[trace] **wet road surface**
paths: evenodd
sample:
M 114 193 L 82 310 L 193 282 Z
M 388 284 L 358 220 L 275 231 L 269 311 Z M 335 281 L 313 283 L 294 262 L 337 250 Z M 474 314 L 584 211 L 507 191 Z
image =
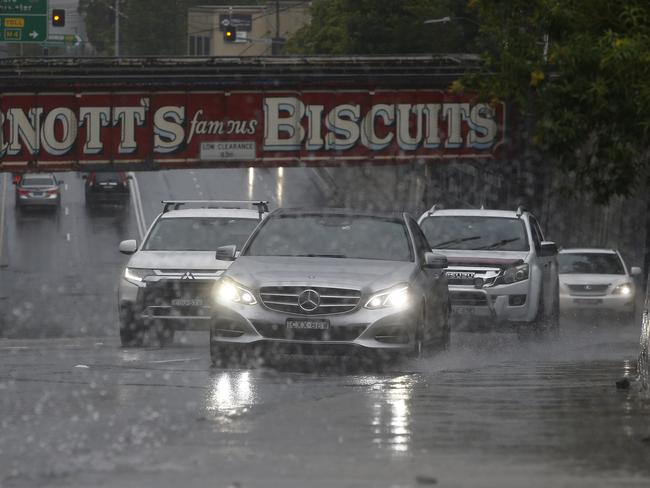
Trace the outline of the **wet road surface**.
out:
M 614 381 L 633 372 L 639 334 L 635 327 L 588 327 L 573 325 L 557 343 L 519 342 L 513 333 L 456 334 L 450 351 L 426 360 L 403 360 L 381 372 L 362 370 L 345 371 L 338 363 L 285 358 L 274 366 L 251 369 L 210 369 L 206 335 L 198 332 L 179 334 L 174 345 L 163 349 L 120 349 L 114 337 L 103 339 L 7 340 L 0 342 L 0 470 L 2 487 L 62 486 L 143 487 L 304 487 L 361 486 L 365 487 L 460 486 L 510 487 L 529 486 L 647 486 L 650 481 L 650 404 L 635 391 L 617 391 Z

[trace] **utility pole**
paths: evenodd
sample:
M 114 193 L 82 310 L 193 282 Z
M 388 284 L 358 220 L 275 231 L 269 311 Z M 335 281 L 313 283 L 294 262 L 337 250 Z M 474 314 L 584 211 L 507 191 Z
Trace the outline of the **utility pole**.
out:
M 119 8 L 119 0 L 115 0 L 115 5 L 114 9 L 115 17 L 115 28 L 114 51 L 114 57 L 120 57 L 119 46 L 119 33 L 120 25 L 119 27 L 120 18 L 119 20 L 120 15 Z
M 272 40 L 272 55 L 279 55 L 282 44 L 283 39 L 280 38 L 280 0 L 276 0 L 275 5 L 276 3 L 276 29 L 275 36 Z

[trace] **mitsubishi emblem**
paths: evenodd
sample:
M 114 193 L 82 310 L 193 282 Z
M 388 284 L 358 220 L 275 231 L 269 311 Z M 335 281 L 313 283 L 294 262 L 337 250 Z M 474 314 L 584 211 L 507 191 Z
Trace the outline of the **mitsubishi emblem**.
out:
M 190 272 L 186 272 L 181 278 L 183 280 L 193 280 L 195 279 L 194 275 Z
M 298 297 L 298 304 L 301 309 L 306 312 L 312 312 L 318 308 L 320 304 L 320 295 L 316 291 L 311 289 L 307 289 L 300 293 Z

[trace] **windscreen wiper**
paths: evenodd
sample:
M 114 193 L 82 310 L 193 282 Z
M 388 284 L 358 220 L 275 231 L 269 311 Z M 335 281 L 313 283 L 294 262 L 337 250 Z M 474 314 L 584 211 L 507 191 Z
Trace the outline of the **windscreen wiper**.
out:
M 298 255 L 293 255 L 296 257 L 315 257 L 334 258 L 345 258 L 348 256 L 341 254 L 302 254 Z
M 486 250 L 495 249 L 503 246 L 511 242 L 515 241 L 520 240 L 520 237 L 515 237 L 517 238 L 504 239 L 488 245 L 477 248 L 475 249 L 478 250 Z
M 481 239 L 481 236 L 471 236 L 469 237 L 462 238 L 458 238 L 433 244 L 432 244 L 431 248 L 443 248 L 447 246 L 473 240 Z

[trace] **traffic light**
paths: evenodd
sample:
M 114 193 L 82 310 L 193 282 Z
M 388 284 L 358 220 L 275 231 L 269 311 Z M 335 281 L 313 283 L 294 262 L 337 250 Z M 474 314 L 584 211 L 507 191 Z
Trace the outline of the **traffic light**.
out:
M 237 38 L 236 28 L 229 26 L 227 27 L 226 27 L 223 34 L 224 38 L 224 42 L 229 43 L 235 42 Z
M 63 9 L 53 9 L 52 12 L 51 20 L 53 28 L 54 27 L 64 27 L 65 25 L 65 10 Z

